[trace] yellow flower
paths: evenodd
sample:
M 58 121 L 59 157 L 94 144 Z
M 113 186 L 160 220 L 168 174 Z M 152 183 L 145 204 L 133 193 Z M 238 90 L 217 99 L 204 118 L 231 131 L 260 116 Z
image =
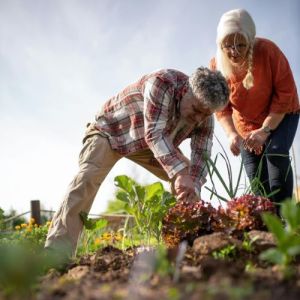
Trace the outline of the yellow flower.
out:
M 15 225 L 15 230 L 20 230 L 21 228 L 21 226 L 17 225 L 16 227 Z
M 28 227 L 27 227 L 26 231 L 28 232 L 32 232 L 32 227 L 30 226 Z
M 30 224 L 34 224 L 35 223 L 35 219 L 34 218 L 30 218 L 29 223 Z
M 47 221 L 46 226 L 49 227 L 51 226 L 52 222 L 51 221 Z
M 22 227 L 20 228 L 26 228 L 27 226 L 27 224 L 26 223 L 22 223 L 20 226 Z
M 96 238 L 94 241 L 94 243 L 96 246 L 100 245 L 102 240 L 100 238 Z
M 123 238 L 121 233 L 117 233 L 117 235 L 116 233 L 114 237 L 116 241 L 119 241 L 123 239 L 121 238 Z
M 111 238 L 111 233 L 107 232 L 105 232 L 104 234 L 103 232 L 102 238 L 105 240 L 110 240 Z

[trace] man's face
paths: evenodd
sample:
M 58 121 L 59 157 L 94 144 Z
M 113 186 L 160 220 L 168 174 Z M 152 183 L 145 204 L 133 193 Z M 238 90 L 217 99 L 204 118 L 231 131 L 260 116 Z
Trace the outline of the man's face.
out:
M 180 113 L 187 123 L 192 124 L 200 123 L 208 117 L 213 114 L 213 110 L 209 109 L 202 104 L 200 99 L 195 98 L 194 96 L 189 93 L 186 93 L 183 97 L 181 101 L 180 108 Z

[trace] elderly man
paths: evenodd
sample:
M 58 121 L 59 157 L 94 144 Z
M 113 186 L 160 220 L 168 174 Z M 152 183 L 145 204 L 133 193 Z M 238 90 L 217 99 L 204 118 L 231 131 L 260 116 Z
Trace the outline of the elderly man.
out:
M 95 122 L 88 124 L 83 147 L 79 157 L 79 171 L 71 183 L 60 208 L 55 215 L 46 242 L 46 248 L 53 248 L 62 244 L 68 247 L 71 253 L 75 252 L 79 236 L 83 226 L 79 216 L 80 211 L 89 212 L 99 187 L 116 162 L 124 157 L 135 162 L 163 180 L 169 181 L 172 185 L 172 190 L 178 199 L 193 199 L 200 196 L 200 190 L 205 181 L 207 171 L 205 166 L 204 155 L 210 155 L 213 134 L 214 122 L 212 115 L 215 111 L 221 110 L 228 102 L 229 92 L 227 84 L 220 72 L 200 67 L 190 77 L 177 70 L 167 69 L 160 70 L 144 76 L 107 101 L 96 116 Z M 191 160 L 187 159 L 178 148 L 181 142 L 187 138 L 191 138 Z

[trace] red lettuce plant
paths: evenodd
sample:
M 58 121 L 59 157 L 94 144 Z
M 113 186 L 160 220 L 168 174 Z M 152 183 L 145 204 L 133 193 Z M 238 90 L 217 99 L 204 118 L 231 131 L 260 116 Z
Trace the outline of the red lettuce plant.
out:
M 266 228 L 262 219 L 262 213 L 268 212 L 271 213 L 275 213 L 275 207 L 273 203 L 267 198 L 260 196 L 256 196 L 247 194 L 242 196 L 234 198 L 227 202 L 227 208 L 220 207 L 214 211 L 211 220 L 211 227 L 213 231 L 221 231 L 229 233 L 234 235 L 238 235 L 244 231 L 255 230 L 262 230 Z
M 162 234 L 164 242 L 170 247 L 178 245 L 181 241 L 186 240 L 189 242 L 191 242 L 197 237 L 206 233 L 210 232 L 210 218 L 214 209 L 210 204 L 206 204 L 204 201 L 201 200 L 197 201 L 178 201 L 175 206 L 172 207 L 166 215 L 163 220 Z
M 227 215 L 227 210 L 221 206 L 218 207 L 218 208 L 213 211 L 212 212 L 211 218 L 210 221 L 210 225 L 213 232 L 224 232 L 231 233 L 233 230 L 233 225 L 234 227 L 232 220 L 228 214 Z
M 232 224 L 235 230 L 240 231 L 251 230 L 256 229 L 260 230 L 266 228 L 262 219 L 262 214 L 267 212 L 275 214 L 276 210 L 274 205 L 268 198 L 260 196 L 256 196 L 248 194 L 233 199 L 227 202 L 227 206 L 226 213 L 231 220 L 232 220 Z
M 275 208 L 272 202 L 267 198 L 259 196 L 249 195 L 245 195 L 235 198 L 227 202 L 227 209 L 220 206 L 217 210 L 209 204 L 201 200 L 195 202 L 183 201 L 178 201 L 175 206 L 170 209 L 164 218 L 162 232 L 163 239 L 167 246 L 172 247 L 178 245 L 182 240 L 186 240 L 191 243 L 197 237 L 207 233 L 221 231 L 238 236 L 245 231 L 254 230 L 252 229 L 260 230 L 265 229 L 264 223 L 262 219 L 262 213 L 275 213 Z

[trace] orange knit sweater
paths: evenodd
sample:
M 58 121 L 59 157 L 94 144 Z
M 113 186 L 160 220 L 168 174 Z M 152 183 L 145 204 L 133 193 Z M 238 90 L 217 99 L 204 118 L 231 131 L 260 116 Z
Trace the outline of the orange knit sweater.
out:
M 277 113 L 300 113 L 299 99 L 293 75 L 288 62 L 286 58 L 279 48 L 274 43 L 269 40 L 260 38 L 256 38 L 253 54 L 253 66 L 254 86 L 248 90 L 244 88 L 242 81 L 246 74 L 246 71 L 239 75 L 233 75 L 227 80 L 230 88 L 230 101 L 226 108 L 216 114 L 217 119 L 221 118 L 225 115 L 232 115 L 233 120 L 236 130 L 244 139 L 248 133 L 253 130 L 261 127 L 264 120 L 270 112 Z M 216 61 L 214 57 L 210 63 L 210 69 L 216 69 Z

